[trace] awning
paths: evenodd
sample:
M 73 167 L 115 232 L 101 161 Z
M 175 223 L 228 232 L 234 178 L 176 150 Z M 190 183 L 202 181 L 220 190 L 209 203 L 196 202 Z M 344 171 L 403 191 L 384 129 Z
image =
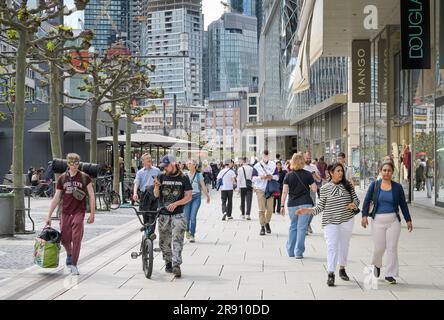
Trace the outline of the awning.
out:
M 175 146 L 179 147 L 188 146 L 189 141 L 178 139 L 171 137 L 148 133 L 135 133 L 131 135 L 131 141 L 132 145 L 149 145 L 165 147 L 175 147 Z M 111 136 L 106 137 L 98 138 L 98 142 L 106 142 L 113 143 L 113 137 Z M 126 135 L 119 135 L 118 138 L 119 144 L 126 144 Z M 195 143 L 191 142 L 192 147 L 198 145 Z
M 297 55 L 297 65 L 294 70 L 292 76 L 294 78 L 293 89 L 294 94 L 299 93 L 309 88 L 309 77 L 310 67 L 322 56 L 351 56 L 351 43 L 353 39 L 373 39 L 387 25 L 396 25 L 400 23 L 400 1 L 374 0 L 370 3 L 366 0 L 336 0 L 332 1 L 320 0 L 306 0 L 303 5 L 297 31 L 297 38 L 294 44 L 293 52 Z M 377 29 L 368 29 L 364 27 L 363 21 L 369 14 L 364 11 L 370 7 L 376 10 L 377 20 Z
M 303 37 L 299 47 L 296 67 L 294 68 L 292 76 L 294 80 L 293 83 L 293 89 L 294 93 L 299 93 L 310 88 L 310 81 L 309 74 L 310 68 L 318 58 L 322 56 L 323 50 L 323 12 L 324 0 L 311 0 L 304 2 L 303 13 L 306 28 L 300 27 L 298 31 L 298 37 Z
M 64 116 L 64 121 L 63 128 L 65 133 L 90 133 L 90 130 L 66 116 Z M 29 130 L 28 132 L 33 133 L 49 133 L 49 121 L 46 122 L 34 128 Z

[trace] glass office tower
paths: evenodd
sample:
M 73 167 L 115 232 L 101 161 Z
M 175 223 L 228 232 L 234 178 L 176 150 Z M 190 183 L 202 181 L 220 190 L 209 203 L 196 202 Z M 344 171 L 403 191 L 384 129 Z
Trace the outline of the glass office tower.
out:
M 233 88 L 248 87 L 258 83 L 258 63 L 257 32 L 257 21 L 255 17 L 250 17 L 234 13 L 226 13 L 219 19 L 208 26 L 209 50 L 209 65 L 211 66 L 209 83 L 210 85 L 210 92 L 221 91 L 226 92 Z

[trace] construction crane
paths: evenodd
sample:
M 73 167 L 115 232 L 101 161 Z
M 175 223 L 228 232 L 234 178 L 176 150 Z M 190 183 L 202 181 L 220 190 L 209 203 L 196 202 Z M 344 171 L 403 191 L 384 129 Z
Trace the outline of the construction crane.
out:
M 95 30 L 100 21 L 102 17 L 107 16 L 110 23 L 113 29 L 114 29 L 117 35 L 119 31 L 117 26 L 113 19 L 111 17 L 109 13 L 109 9 L 112 0 L 106 0 L 105 4 L 102 6 L 100 14 L 98 15 L 97 16 L 94 23 L 94 28 Z
M 226 2 L 222 1 L 219 2 L 224 6 L 224 8 L 225 12 L 231 12 L 232 7 L 231 6 L 231 5 Z

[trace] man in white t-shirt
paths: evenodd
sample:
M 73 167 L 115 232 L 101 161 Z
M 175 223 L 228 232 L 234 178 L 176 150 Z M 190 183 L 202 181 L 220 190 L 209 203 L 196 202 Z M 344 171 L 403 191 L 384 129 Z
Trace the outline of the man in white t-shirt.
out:
M 241 165 L 237 171 L 237 184 L 240 190 L 241 200 L 241 207 L 242 219 L 245 219 L 245 215 L 247 220 L 251 220 L 250 216 L 251 210 L 253 191 L 252 182 L 253 166 L 248 165 L 246 156 L 241 159 Z M 246 206 L 246 211 L 244 210 Z
M 304 169 L 312 174 L 314 179 L 316 183 L 320 183 L 321 181 L 321 176 L 319 171 L 316 165 L 312 164 L 312 159 L 311 152 L 307 150 L 304 154 L 305 165 Z M 313 231 L 311 227 L 311 222 L 313 218 L 312 214 L 309 219 L 308 227 L 307 230 L 307 234 L 309 233 L 313 233 Z M 310 191 L 310 195 L 313 201 L 313 204 L 316 205 L 316 194 L 318 193 Z
M 271 233 L 270 223 L 273 212 L 273 202 L 274 198 L 271 196 L 267 199 L 265 192 L 267 187 L 267 183 L 271 180 L 279 180 L 278 170 L 276 165 L 274 161 L 269 160 L 269 153 L 267 149 L 263 153 L 263 157 L 261 161 L 255 164 L 253 171 L 252 179 L 256 192 L 259 210 L 259 216 L 261 227 L 260 235 L 262 236 L 266 234 L 264 232 Z
M 353 184 L 353 178 L 354 174 L 353 171 L 353 167 L 347 165 L 346 158 L 346 156 L 344 152 L 340 152 L 337 156 L 337 162 L 343 165 L 345 169 L 345 176 L 348 181 Z
M 232 209 L 233 189 L 234 191 L 233 185 L 236 181 L 236 174 L 232 168 L 230 168 L 231 163 L 231 159 L 226 159 L 224 162 L 224 167 L 219 173 L 217 177 L 217 181 L 222 178 L 222 184 L 220 188 L 221 191 L 222 209 L 223 216 L 222 219 L 224 221 L 228 218 L 229 220 L 233 219 L 232 214 Z

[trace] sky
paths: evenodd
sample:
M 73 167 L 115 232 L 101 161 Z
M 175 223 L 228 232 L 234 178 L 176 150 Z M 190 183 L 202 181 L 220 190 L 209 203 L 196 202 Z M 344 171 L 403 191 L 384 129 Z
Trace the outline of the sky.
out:
M 202 0 L 204 19 L 205 26 L 205 30 L 207 30 L 208 25 L 212 22 L 220 18 L 224 11 L 224 8 L 220 1 L 221 0 Z M 70 16 L 65 18 L 66 24 L 76 28 L 80 28 L 78 21 L 79 17 L 83 19 L 83 12 L 76 12 Z M 70 8 L 74 7 L 74 0 L 65 0 L 65 4 Z

